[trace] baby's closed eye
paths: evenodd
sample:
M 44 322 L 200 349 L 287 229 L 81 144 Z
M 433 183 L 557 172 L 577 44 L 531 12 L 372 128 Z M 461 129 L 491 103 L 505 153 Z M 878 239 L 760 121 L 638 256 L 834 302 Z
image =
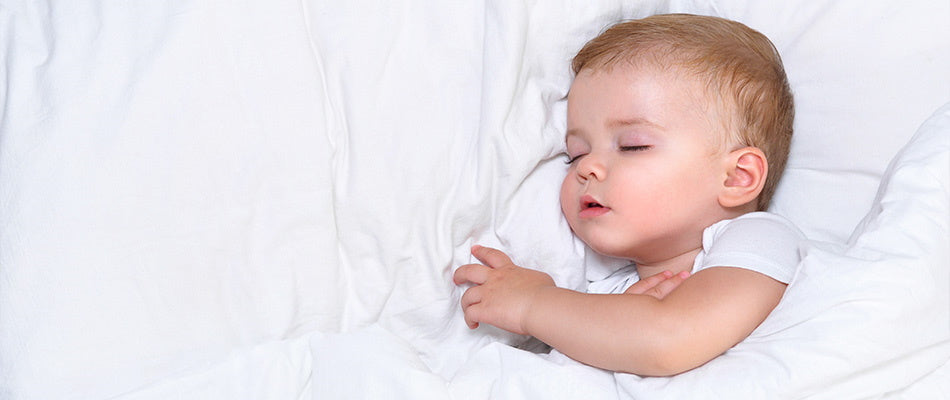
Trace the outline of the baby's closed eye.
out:
M 652 148 L 652 146 L 648 145 L 637 145 L 633 146 L 621 146 L 619 147 L 621 151 L 643 151 Z
M 564 153 L 565 159 L 566 157 L 565 164 L 571 165 L 585 154 L 578 154 L 573 156 L 568 153 Z

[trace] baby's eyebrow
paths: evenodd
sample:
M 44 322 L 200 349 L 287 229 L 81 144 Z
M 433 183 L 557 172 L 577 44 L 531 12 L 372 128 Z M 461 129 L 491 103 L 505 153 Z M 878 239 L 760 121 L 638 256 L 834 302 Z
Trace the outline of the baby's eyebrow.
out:
M 618 119 L 609 120 L 606 124 L 606 128 L 611 130 L 633 126 L 647 126 L 662 131 L 666 131 L 666 128 L 656 123 L 645 118 L 637 117 L 632 118 Z M 570 137 L 574 136 L 577 137 L 583 137 L 584 130 L 577 128 L 572 128 L 567 130 L 565 137 L 565 141 Z
M 636 118 L 622 119 L 618 119 L 612 120 L 607 123 L 607 128 L 612 129 L 621 128 L 631 126 L 645 125 L 657 129 L 661 130 L 665 130 L 664 127 L 645 118 L 635 117 Z

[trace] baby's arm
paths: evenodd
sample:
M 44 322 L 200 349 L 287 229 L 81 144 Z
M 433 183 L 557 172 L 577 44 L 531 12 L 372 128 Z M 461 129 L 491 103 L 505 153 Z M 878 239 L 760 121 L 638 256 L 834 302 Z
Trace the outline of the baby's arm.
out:
M 745 269 L 718 267 L 701 270 L 662 299 L 647 295 L 627 294 L 602 295 L 582 293 L 555 287 L 548 274 L 515 266 L 501 251 L 485 248 L 475 248 L 472 253 L 488 267 L 464 266 L 456 274 L 456 283 L 470 282 L 478 285 L 467 291 L 462 300 L 467 322 L 472 326 L 485 322 L 513 332 L 532 335 L 578 361 L 609 370 L 659 376 L 676 374 L 699 366 L 732 347 L 752 332 L 778 303 L 785 289 L 785 285 L 765 275 Z

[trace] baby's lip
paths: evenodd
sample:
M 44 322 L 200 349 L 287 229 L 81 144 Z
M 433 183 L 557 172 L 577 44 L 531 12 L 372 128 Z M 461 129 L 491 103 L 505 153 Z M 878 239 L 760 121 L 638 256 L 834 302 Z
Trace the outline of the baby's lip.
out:
M 601 203 L 592 196 L 588 195 L 583 195 L 580 200 L 580 208 L 577 216 L 582 219 L 591 219 L 599 217 L 611 211 L 611 209 Z
M 580 198 L 580 209 L 583 210 L 590 208 L 597 207 L 608 208 L 601 203 L 595 198 L 588 194 L 586 194 Z

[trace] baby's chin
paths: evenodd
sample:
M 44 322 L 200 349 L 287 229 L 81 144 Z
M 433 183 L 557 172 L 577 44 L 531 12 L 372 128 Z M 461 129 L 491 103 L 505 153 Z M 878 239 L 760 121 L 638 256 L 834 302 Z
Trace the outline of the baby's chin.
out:
M 599 254 L 604 256 L 630 260 L 630 249 L 623 243 L 619 241 L 601 240 L 597 240 L 597 238 L 592 238 L 592 240 L 582 237 L 580 237 L 583 242 L 594 251 Z
M 571 220 L 567 218 L 568 224 L 571 228 L 573 234 L 587 245 L 591 249 L 595 252 L 603 256 L 630 260 L 630 241 L 621 240 L 615 232 L 607 232 L 597 229 L 591 230 L 589 226 L 585 229 L 575 229 Z

